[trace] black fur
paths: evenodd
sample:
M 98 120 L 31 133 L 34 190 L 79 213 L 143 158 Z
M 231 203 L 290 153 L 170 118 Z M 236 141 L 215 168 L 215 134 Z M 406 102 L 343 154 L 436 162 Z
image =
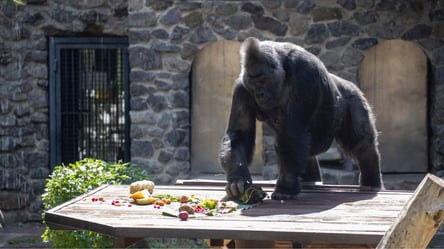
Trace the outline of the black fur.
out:
M 299 177 L 304 175 L 307 165 L 319 166 L 315 156 L 327 150 L 335 138 L 345 151 L 356 159 L 360 167 L 361 175 L 360 184 L 373 187 L 382 187 L 380 168 L 380 157 L 377 145 L 377 136 L 373 114 L 361 91 L 352 83 L 329 73 L 318 58 L 297 45 L 268 41 L 260 41 L 254 38 L 248 38 L 241 46 L 241 73 L 235 84 L 230 117 L 227 131 L 222 142 L 220 154 L 220 161 L 227 174 L 227 194 L 238 197 L 252 182 L 248 167 L 251 162 L 254 148 L 256 119 L 265 122 L 276 131 L 276 148 L 280 173 L 272 199 L 293 199 L 300 193 Z

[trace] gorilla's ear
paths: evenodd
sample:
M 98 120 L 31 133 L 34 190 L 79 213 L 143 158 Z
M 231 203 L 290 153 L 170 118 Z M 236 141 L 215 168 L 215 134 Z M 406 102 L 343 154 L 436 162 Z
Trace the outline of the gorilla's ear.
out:
M 259 46 L 259 40 L 255 38 L 251 37 L 249 37 L 242 43 L 240 51 L 241 57 L 241 62 L 246 70 L 248 75 L 253 77 L 258 75 L 261 74 L 262 68 L 262 66 L 266 63 L 266 59 L 262 52 L 260 51 Z

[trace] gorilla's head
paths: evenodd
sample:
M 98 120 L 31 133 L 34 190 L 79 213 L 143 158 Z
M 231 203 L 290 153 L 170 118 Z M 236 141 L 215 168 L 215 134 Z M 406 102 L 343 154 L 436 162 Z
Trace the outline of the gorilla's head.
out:
M 285 73 L 277 51 L 273 47 L 271 42 L 261 42 L 255 38 L 247 38 L 242 44 L 240 52 L 241 54 L 241 77 L 246 88 L 254 97 L 258 106 L 264 109 L 270 109 L 280 104 L 279 96 L 283 96 L 284 83 Z

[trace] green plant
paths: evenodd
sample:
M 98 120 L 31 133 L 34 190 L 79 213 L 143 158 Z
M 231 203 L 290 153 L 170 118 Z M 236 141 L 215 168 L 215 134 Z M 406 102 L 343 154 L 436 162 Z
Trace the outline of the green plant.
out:
M 135 181 L 149 178 L 145 171 L 137 167 L 133 167 L 128 163 L 109 163 L 99 160 L 89 158 L 64 166 L 56 166 L 47 180 L 45 192 L 42 196 L 43 205 L 45 210 L 48 210 L 71 199 L 87 192 L 104 184 L 128 184 Z M 111 237 L 88 231 L 60 231 L 52 230 L 47 227 L 42 237 L 44 241 L 51 242 L 54 247 L 59 248 L 104 248 L 113 246 L 113 241 Z

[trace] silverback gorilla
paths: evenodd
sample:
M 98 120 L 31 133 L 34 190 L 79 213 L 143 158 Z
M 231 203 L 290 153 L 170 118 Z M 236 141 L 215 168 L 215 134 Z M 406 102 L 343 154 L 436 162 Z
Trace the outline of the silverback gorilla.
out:
M 346 153 L 357 160 L 360 170 L 360 185 L 380 188 L 382 184 L 380 169 L 380 157 L 377 145 L 377 136 L 373 114 L 362 92 L 352 83 L 329 73 L 323 64 L 318 58 L 302 48 L 293 44 L 259 40 L 255 38 L 248 38 L 243 42 L 240 50 L 241 56 L 241 73 L 235 84 L 228 126 L 226 133 L 222 140 L 220 152 L 220 162 L 227 175 L 227 184 L 226 189 L 228 196 L 238 197 L 253 183 L 248 167 L 251 162 L 255 143 L 255 124 L 257 119 L 268 124 L 276 133 L 276 152 L 278 157 L 279 175 L 272 199 L 294 199 L 300 192 L 300 177 L 304 178 L 307 172 L 319 172 L 317 161 L 316 155 L 327 150 L 334 138 Z

